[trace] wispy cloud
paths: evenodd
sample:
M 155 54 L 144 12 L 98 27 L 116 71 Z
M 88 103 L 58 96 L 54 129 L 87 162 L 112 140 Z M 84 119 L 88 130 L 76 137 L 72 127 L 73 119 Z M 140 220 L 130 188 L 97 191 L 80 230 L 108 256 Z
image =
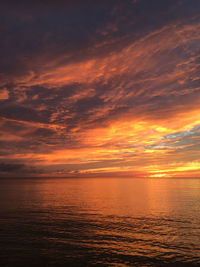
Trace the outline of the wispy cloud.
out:
M 10 173 L 15 172 L 9 161 L 19 167 L 19 174 L 23 166 L 32 166 L 43 171 L 33 171 L 33 175 L 60 175 L 64 176 L 77 175 L 106 175 L 117 174 L 144 176 L 197 176 L 199 169 L 200 82 L 199 73 L 199 63 L 200 19 L 199 14 L 200 6 L 197 1 L 166 1 L 144 1 L 86 1 L 83 6 L 82 1 L 60 1 L 56 4 L 52 1 L 46 10 L 42 4 L 35 3 L 30 11 L 23 0 L 19 5 L 4 2 L 2 12 L 6 11 L 7 17 L 1 25 L 3 37 L 0 49 L 2 56 L 0 67 L 1 86 L 0 91 L 0 140 L 1 146 L 0 157 L 4 169 L 10 166 Z

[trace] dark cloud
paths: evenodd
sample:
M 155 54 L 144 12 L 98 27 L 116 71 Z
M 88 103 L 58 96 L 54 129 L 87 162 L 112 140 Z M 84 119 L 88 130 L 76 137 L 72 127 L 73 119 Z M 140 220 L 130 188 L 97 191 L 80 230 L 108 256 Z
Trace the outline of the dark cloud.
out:
M 44 122 L 48 121 L 49 112 L 45 110 L 43 111 L 38 111 L 38 112 L 30 107 L 27 107 L 14 104 L 10 104 L 8 105 L 2 105 L 0 108 L 0 116 L 7 118 L 21 121 L 40 122 Z
M 0 163 L 0 172 L 13 172 L 18 171 L 16 172 L 20 171 L 25 167 L 24 164 L 12 164 Z
M 139 1 L 135 4 L 131 1 L 93 1 L 47 1 L 27 1 L 3 1 L 2 6 L 2 14 L 0 24 L 1 32 L 0 30 L 1 43 L 0 47 L 1 59 L 0 69 L 4 79 L 10 81 L 15 77 L 26 75 L 31 71 L 37 76 L 39 70 L 44 67 L 49 67 L 48 63 L 52 64 L 56 60 L 59 65 L 63 63 L 79 61 L 85 58 L 90 58 L 104 55 L 115 50 L 117 50 L 145 35 L 165 25 L 169 22 L 182 18 L 190 19 L 199 7 L 199 2 L 194 0 L 189 5 L 187 0 L 179 4 L 180 1 Z M 99 45 L 97 50 L 96 44 Z
M 27 165 L 19 163 L 12 163 L 0 162 L 0 177 L 31 177 L 41 175 L 43 172 L 42 168 L 34 167 L 36 166 Z
M 43 128 L 39 128 L 37 129 L 31 134 L 36 137 L 48 138 L 52 137 L 55 133 L 56 132 L 50 129 Z

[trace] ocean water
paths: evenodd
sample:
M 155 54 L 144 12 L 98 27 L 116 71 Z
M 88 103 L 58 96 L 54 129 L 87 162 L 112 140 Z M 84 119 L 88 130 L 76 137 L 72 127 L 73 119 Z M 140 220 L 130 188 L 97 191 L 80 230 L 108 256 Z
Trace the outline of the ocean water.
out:
M 200 179 L 153 179 L 109 178 L 86 178 L 82 179 L 0 179 L 0 266 L 139 266 L 200 266 Z

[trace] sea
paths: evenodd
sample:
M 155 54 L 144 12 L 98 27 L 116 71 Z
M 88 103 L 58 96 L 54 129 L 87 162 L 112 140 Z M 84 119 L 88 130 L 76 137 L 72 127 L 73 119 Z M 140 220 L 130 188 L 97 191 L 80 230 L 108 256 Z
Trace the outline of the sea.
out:
M 31 178 L 11 179 L 0 179 L 0 266 L 28 266 L 155 266 L 200 266 L 200 179 L 164 178 L 75 178 L 51 178 L 35 179 Z

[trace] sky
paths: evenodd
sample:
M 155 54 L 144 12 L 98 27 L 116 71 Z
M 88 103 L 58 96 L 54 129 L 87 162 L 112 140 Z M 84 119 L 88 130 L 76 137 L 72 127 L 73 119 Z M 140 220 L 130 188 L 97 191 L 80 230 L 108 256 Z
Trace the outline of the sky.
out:
M 25 1 L 3 0 L 1 4 L 0 19 L 0 177 L 172 177 L 200 177 L 200 0 L 194 0 L 71 0 Z

